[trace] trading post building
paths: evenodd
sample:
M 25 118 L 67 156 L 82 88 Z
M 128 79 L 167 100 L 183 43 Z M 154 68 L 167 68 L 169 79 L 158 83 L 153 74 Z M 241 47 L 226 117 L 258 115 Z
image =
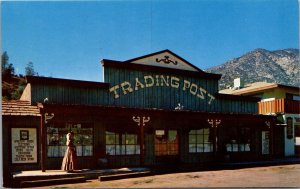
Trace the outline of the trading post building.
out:
M 78 159 L 79 169 L 100 169 L 104 167 L 140 166 L 187 165 L 200 166 L 205 164 L 226 161 L 253 161 L 282 155 L 283 151 L 275 147 L 281 143 L 283 128 L 277 127 L 273 116 L 257 115 L 257 104 L 259 98 L 222 94 L 218 94 L 218 81 L 222 76 L 218 74 L 206 73 L 169 50 L 165 50 L 125 61 L 102 60 L 104 83 L 31 76 L 27 78 L 27 85 L 19 102 L 15 101 L 13 105 L 3 102 L 3 132 L 5 148 L 3 154 L 6 154 L 4 161 L 5 171 L 11 171 L 40 169 L 44 170 L 60 168 L 66 147 L 66 133 L 72 130 L 75 134 L 75 142 Z M 13 107 L 23 106 L 32 111 L 28 113 L 13 113 Z

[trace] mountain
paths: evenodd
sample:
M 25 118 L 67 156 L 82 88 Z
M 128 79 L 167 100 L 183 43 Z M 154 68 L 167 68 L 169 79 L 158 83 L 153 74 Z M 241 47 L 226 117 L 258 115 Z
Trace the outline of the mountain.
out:
M 299 49 L 287 49 L 271 51 L 264 49 L 258 48 L 239 57 L 232 60 L 228 61 L 223 64 L 206 70 L 208 72 L 222 74 L 222 77 L 219 83 L 220 89 L 223 89 L 233 85 L 233 80 L 239 77 L 243 80 L 245 84 L 250 83 L 261 81 L 265 81 L 271 83 L 278 83 L 286 85 L 296 86 L 300 87 L 300 70 L 299 53 Z

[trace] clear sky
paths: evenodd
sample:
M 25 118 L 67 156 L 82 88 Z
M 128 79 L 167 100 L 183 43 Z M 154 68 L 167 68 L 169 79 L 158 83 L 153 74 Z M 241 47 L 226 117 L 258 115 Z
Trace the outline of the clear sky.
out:
M 1 9 L 2 51 L 6 51 L 18 74 L 24 74 L 24 68 L 29 61 L 33 62 L 35 70 L 42 76 L 95 81 L 102 81 L 102 67 L 99 61 L 103 59 L 126 60 L 166 49 L 170 50 L 203 70 L 223 63 L 257 48 L 264 48 L 270 50 L 290 48 L 299 48 L 299 9 L 298 0 L 165 0 L 139 1 L 134 1 L 51 1 L 45 2 L 21 1 L 12 1 L 2 2 Z

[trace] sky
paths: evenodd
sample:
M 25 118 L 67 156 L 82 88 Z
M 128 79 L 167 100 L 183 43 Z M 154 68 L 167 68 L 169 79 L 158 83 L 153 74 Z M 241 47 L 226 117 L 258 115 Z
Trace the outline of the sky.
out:
M 34 66 L 34 70 L 42 76 L 49 77 L 103 82 L 103 70 L 100 60 L 107 59 L 123 61 L 159 51 L 168 49 L 203 70 L 222 64 L 257 48 L 263 48 L 269 50 L 274 50 L 290 48 L 299 48 L 299 11 L 298 0 L 153 0 L 109 1 L 1 1 L 1 42 L 2 52 L 7 51 L 9 58 L 9 62 L 13 64 L 17 74 L 24 74 L 26 65 L 31 61 Z

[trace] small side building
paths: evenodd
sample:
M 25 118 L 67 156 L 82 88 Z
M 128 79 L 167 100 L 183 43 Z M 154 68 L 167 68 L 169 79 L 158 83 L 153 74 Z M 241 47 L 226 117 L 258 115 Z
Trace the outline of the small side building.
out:
M 29 101 L 20 101 L 2 101 L 2 115 L 3 149 L 3 164 L 4 186 L 8 186 L 11 181 L 11 174 L 12 172 L 28 170 L 36 170 L 41 169 L 40 152 L 41 148 L 40 144 L 42 140 L 39 136 L 41 129 L 41 116 L 39 108 L 36 106 L 32 106 Z
M 273 115 L 277 116 L 277 125 L 280 126 L 280 125 L 284 127 L 283 134 L 283 139 L 278 140 L 283 143 L 276 146 L 277 149 L 281 149 L 283 154 L 286 156 L 300 156 L 300 89 L 299 87 L 284 85 L 275 83 L 259 82 L 243 85 L 233 87 L 233 88 L 221 90 L 220 93 L 226 94 L 230 94 L 243 96 L 247 96 L 258 97 L 262 99 L 258 103 L 258 113 L 265 115 Z M 244 83 L 242 82 L 235 82 L 238 83 Z M 236 81 L 240 81 L 237 78 Z

